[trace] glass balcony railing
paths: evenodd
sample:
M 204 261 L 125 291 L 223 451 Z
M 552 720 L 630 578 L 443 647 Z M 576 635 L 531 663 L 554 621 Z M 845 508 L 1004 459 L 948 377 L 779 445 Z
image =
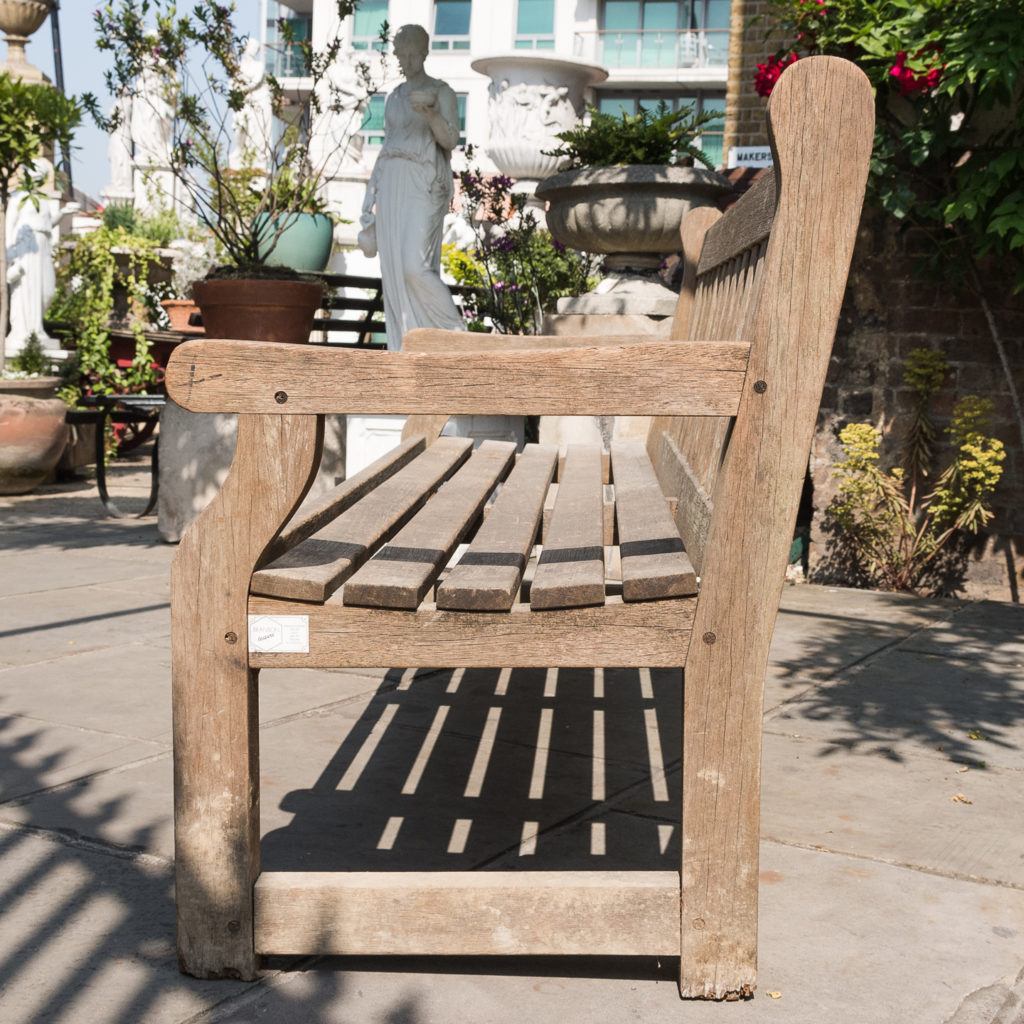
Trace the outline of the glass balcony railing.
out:
M 726 67 L 728 62 L 729 29 L 715 30 L 605 30 L 594 32 L 576 33 L 574 39 L 574 56 L 599 64 L 610 70 L 617 69 Z
M 307 74 L 300 44 L 296 42 L 291 44 L 279 43 L 268 43 L 265 51 L 267 72 L 278 78 L 302 78 Z

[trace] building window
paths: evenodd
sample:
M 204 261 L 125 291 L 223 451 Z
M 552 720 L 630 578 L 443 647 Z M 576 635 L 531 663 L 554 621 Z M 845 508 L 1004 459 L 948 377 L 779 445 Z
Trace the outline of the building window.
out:
M 631 116 L 643 108 L 653 112 L 662 100 L 674 111 L 683 106 L 692 106 L 696 113 L 715 113 L 724 114 L 725 106 L 724 95 L 706 92 L 696 94 L 680 95 L 651 91 L 616 94 L 601 91 L 597 106 L 600 112 L 618 116 L 622 111 Z M 696 144 L 715 167 L 723 167 L 723 122 L 718 120 L 696 138 Z
M 380 50 L 386 49 L 386 43 L 381 41 L 380 36 L 382 25 L 388 18 L 388 0 L 362 0 L 353 17 L 353 36 L 352 47 L 357 50 L 375 49 Z
M 554 0 L 518 0 L 516 32 L 514 43 L 515 49 L 554 49 Z
M 291 78 L 304 77 L 307 71 L 300 44 L 310 41 L 312 34 L 312 14 L 299 14 L 276 4 L 270 4 L 268 12 L 266 37 L 267 41 L 265 60 L 267 72 L 279 78 Z M 286 22 L 290 29 L 293 42 L 289 44 L 283 41 L 279 21 Z
M 437 50 L 468 50 L 470 46 L 470 36 L 471 4 L 470 0 L 436 0 L 434 14 L 434 29 L 431 41 L 431 48 Z
M 459 139 L 458 146 L 466 146 L 466 113 L 468 94 L 464 93 L 457 93 L 456 96 L 458 107 L 458 117 Z
M 700 66 L 725 66 L 727 62 L 731 0 L 605 0 L 601 10 L 600 36 L 598 60 L 610 68 L 674 68 Z
M 381 146 L 384 141 L 385 115 L 386 94 L 380 93 L 371 96 L 365 111 L 360 130 L 365 146 Z M 466 146 L 466 110 L 468 93 L 457 93 L 459 140 L 459 146 Z
M 364 144 L 368 146 L 382 146 L 384 139 L 384 121 L 386 94 L 379 93 L 371 96 L 365 110 L 363 120 L 360 129 Z

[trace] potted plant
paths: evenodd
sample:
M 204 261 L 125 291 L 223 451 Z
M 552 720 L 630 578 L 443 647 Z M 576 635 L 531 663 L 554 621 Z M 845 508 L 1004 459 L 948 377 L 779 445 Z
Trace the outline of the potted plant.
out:
M 673 111 L 662 101 L 654 111 L 642 107 L 637 114 L 616 116 L 588 107 L 589 122 L 556 135 L 563 143 L 549 154 L 568 160 L 568 168 L 540 182 L 535 195 L 549 203 L 547 223 L 553 238 L 574 249 L 610 254 L 609 267 L 619 261 L 633 267 L 657 267 L 665 253 L 679 249 L 679 223 L 690 208 L 713 204 L 732 189 L 728 182 L 714 171 L 695 141 L 701 130 L 722 115 L 709 113 L 697 115 L 688 105 Z
M 235 4 L 200 0 L 189 14 L 182 14 L 170 0 L 121 0 L 96 11 L 97 47 L 112 54 L 113 66 L 105 78 L 111 96 L 140 95 L 135 83 L 160 77 L 159 100 L 168 134 L 166 159 L 174 179 L 198 218 L 214 235 L 223 262 L 192 288 L 208 335 L 257 337 L 279 341 L 306 341 L 322 296 L 320 282 L 305 280 L 281 265 L 285 235 L 308 213 L 324 215 L 317 194 L 337 156 L 331 146 L 316 147 L 323 157 L 313 160 L 309 141 L 332 114 L 336 136 L 338 117 L 353 122 L 376 86 L 370 64 L 361 60 L 345 65 L 337 35 L 319 50 L 295 38 L 289 21 L 278 21 L 282 40 L 298 61 L 297 76 L 309 84 L 309 101 L 298 110 L 279 80 L 271 74 L 253 76 L 252 42 L 237 33 L 233 21 Z M 102 116 L 94 97 L 88 97 L 90 113 L 107 131 L 116 129 L 120 115 Z M 338 26 L 355 11 L 357 0 L 334 0 Z M 272 133 L 268 122 L 271 115 L 292 126 L 286 132 Z M 240 154 L 229 146 L 234 133 L 248 139 Z M 245 118 L 257 118 L 257 130 L 239 130 Z
M 0 380 L 9 376 L 6 372 L 6 348 L 10 307 L 6 241 L 8 212 L 14 202 L 39 204 L 46 183 L 35 162 L 44 149 L 58 143 L 66 148 L 81 117 L 81 109 L 75 100 L 63 96 L 49 85 L 25 82 L 0 72 L 0 243 L 0 299 Z M 36 397 L 0 388 L 0 494 L 25 493 L 39 484 L 55 465 L 66 443 L 65 404 L 52 396 Z M 21 379 L 16 387 L 25 388 L 21 381 L 38 373 L 38 369 L 22 365 L 21 369 L 12 371 Z

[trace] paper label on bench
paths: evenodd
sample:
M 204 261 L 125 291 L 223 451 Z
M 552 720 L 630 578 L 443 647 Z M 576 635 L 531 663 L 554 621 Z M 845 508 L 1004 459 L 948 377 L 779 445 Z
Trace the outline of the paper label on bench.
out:
M 304 615 L 283 615 L 279 616 L 257 615 L 249 615 L 248 647 L 249 653 L 309 653 L 309 617 Z

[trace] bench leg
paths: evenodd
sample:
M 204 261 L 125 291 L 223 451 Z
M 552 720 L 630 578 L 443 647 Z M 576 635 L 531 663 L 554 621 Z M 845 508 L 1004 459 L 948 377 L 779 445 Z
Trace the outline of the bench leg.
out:
M 182 540 L 172 566 L 172 688 L 175 780 L 175 844 L 179 966 L 196 977 L 254 979 L 258 966 L 253 943 L 253 886 L 259 867 L 258 673 L 248 666 L 247 602 L 251 574 L 264 550 L 304 496 L 319 464 L 323 417 L 240 417 L 235 459 L 225 486 Z
M 681 956 L 680 991 L 683 998 L 734 999 L 750 997 L 756 988 L 762 677 L 749 687 L 734 676 L 732 692 L 725 692 L 701 656 L 693 665 L 693 649 L 684 676 Z

